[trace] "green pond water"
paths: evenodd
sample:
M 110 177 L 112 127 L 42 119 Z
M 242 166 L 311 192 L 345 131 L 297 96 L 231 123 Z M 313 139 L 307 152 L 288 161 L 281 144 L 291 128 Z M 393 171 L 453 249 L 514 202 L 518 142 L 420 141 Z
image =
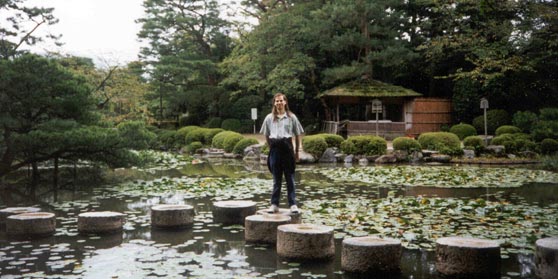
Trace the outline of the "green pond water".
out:
M 512 167 L 445 166 L 389 166 L 305 165 L 297 167 L 297 198 L 302 211 L 303 222 L 328 225 L 335 228 L 336 256 L 331 261 L 315 263 L 291 262 L 277 257 L 275 247 L 245 243 L 243 226 L 223 226 L 212 221 L 212 202 L 220 200 L 252 200 L 258 202 L 258 208 L 267 208 L 272 179 L 265 166 L 245 163 L 239 160 L 191 161 L 172 156 L 147 169 L 121 169 L 106 171 L 102 184 L 93 186 L 83 183 L 72 188 L 41 195 L 37 200 L 29 201 L 5 189 L 0 195 L 0 208 L 12 206 L 36 206 L 57 215 L 57 231 L 52 237 L 29 240 L 12 239 L 6 236 L 3 227 L 0 233 L 0 276 L 4 278 L 356 278 L 341 271 L 341 242 L 344 237 L 371 235 L 400 239 L 404 247 L 401 262 L 401 274 L 392 278 L 442 278 L 435 272 L 435 240 L 440 237 L 458 235 L 497 240 L 502 246 L 501 278 L 535 278 L 534 243 L 539 237 L 558 236 L 558 173 L 530 169 L 526 166 Z M 150 228 L 149 208 L 157 204 L 186 204 L 194 206 L 196 213 L 194 227 L 182 230 L 163 230 Z M 77 231 L 77 215 L 83 211 L 118 211 L 127 214 L 123 232 L 109 235 L 80 235 Z M 286 203 L 286 188 L 281 202 Z

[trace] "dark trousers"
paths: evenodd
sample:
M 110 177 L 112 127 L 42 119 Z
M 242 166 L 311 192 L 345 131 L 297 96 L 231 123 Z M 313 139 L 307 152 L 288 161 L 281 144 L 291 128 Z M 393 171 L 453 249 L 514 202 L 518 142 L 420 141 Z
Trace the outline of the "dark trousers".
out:
M 271 199 L 271 204 L 279 205 L 283 177 L 285 177 L 287 188 L 287 197 L 289 206 L 296 205 L 295 186 L 294 180 L 295 162 L 291 138 L 287 139 L 271 140 L 269 157 L 268 158 L 268 167 L 273 176 L 273 189 Z

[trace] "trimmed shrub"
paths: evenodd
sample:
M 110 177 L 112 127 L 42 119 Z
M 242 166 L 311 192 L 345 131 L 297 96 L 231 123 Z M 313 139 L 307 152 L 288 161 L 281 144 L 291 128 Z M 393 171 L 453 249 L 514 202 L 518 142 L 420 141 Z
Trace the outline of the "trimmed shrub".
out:
M 459 137 L 460 141 L 469 136 L 473 136 L 478 134 L 474 126 L 473 126 L 469 124 L 461 123 L 456 125 L 455 125 L 450 128 L 449 132 L 455 134 Z
M 239 131 L 241 127 L 241 123 L 240 120 L 230 118 L 232 119 L 227 119 L 223 120 L 222 125 L 221 123 L 221 128 L 225 130 L 234 131 Z
M 541 153 L 546 155 L 550 155 L 554 154 L 558 152 L 558 141 L 553 139 L 548 138 L 541 141 L 540 147 Z
M 382 155 L 386 153 L 387 147 L 387 142 L 383 138 L 376 136 L 354 136 L 350 137 L 341 144 L 341 148 L 343 152 L 347 154 L 368 155 Z
M 188 144 L 195 142 L 199 142 L 203 144 L 204 140 L 204 138 L 205 132 L 209 129 L 205 128 L 198 128 L 192 130 L 186 135 L 185 139 L 185 143 Z
M 318 136 L 323 137 L 327 144 L 327 147 L 334 147 L 339 148 L 341 144 L 344 140 L 343 137 L 335 134 L 321 133 L 323 134 L 318 134 Z
M 396 150 L 401 150 L 409 152 L 409 153 L 415 151 L 419 151 L 422 149 L 420 143 L 416 140 L 412 138 L 406 137 L 397 137 L 392 141 L 393 149 Z
M 243 155 L 244 151 L 244 149 L 248 147 L 249 146 L 254 145 L 259 143 L 257 139 L 251 138 L 245 138 L 237 142 L 233 149 L 233 153 Z
M 147 129 L 145 123 L 140 121 L 129 121 L 127 122 L 123 122 L 117 125 L 117 129 L 122 139 L 129 143 L 129 146 L 134 149 L 145 149 L 153 145 L 155 142 L 157 135 Z
M 209 128 L 204 130 L 203 135 L 204 136 L 203 143 L 206 145 L 211 145 L 214 137 L 221 132 L 225 131 L 224 130 L 220 128 Z
M 223 148 L 227 153 L 231 153 L 238 142 L 244 138 L 241 134 L 235 132 L 226 136 L 223 142 Z
M 514 114 L 512 118 L 512 124 L 517 127 L 521 129 L 523 133 L 530 133 L 533 126 L 534 126 L 538 119 L 537 115 L 533 112 L 529 111 L 519 111 L 515 113 Z
M 177 130 L 177 135 L 175 144 L 178 146 L 182 146 L 186 144 L 186 137 L 190 131 L 200 128 L 199 126 L 186 126 Z
M 325 150 L 327 149 L 328 145 L 324 137 L 323 137 L 319 135 L 312 135 L 308 136 L 304 136 L 302 140 L 302 143 L 304 151 L 309 153 L 318 158 L 322 155 Z
M 503 134 L 499 136 L 495 137 L 491 140 L 491 145 L 503 145 L 505 148 L 507 153 L 514 153 L 522 151 L 536 151 L 536 144 L 531 140 L 529 135 L 522 133 L 517 133 L 515 134 Z
M 558 108 L 544 108 L 539 110 L 540 114 L 539 119 L 543 121 L 558 121 Z
M 497 109 L 492 110 L 487 110 L 487 130 L 488 134 L 494 134 L 495 130 L 502 125 L 506 125 L 510 124 L 509 114 L 505 110 Z M 479 134 L 484 134 L 484 116 L 482 115 L 477 117 L 473 121 L 473 125 L 476 129 Z
M 224 131 L 215 135 L 212 140 L 212 147 L 218 148 L 220 149 L 224 149 L 224 142 L 228 135 L 233 134 L 237 134 L 236 132 L 230 131 Z
M 495 135 L 498 136 L 504 134 L 510 134 L 521 133 L 521 129 L 515 126 L 509 125 L 504 125 L 499 127 L 498 127 L 495 132 Z
M 532 135 L 534 140 L 538 142 L 543 140 L 546 138 L 558 139 L 558 121 L 556 120 L 539 120 L 532 129 L 531 134 Z
M 463 140 L 463 144 L 465 148 L 470 148 L 474 150 L 478 154 L 482 152 L 484 150 L 485 146 L 484 140 L 482 137 L 478 136 L 468 136 Z
M 186 151 L 191 154 L 196 152 L 199 149 L 203 148 L 203 144 L 202 143 L 198 141 L 194 141 L 186 146 Z
M 222 119 L 219 117 L 212 117 L 206 122 L 205 127 L 210 128 L 220 128 L 222 123 Z
M 172 130 L 162 130 L 159 134 L 157 139 L 159 143 L 160 146 L 163 147 L 170 148 L 177 147 L 176 143 L 178 134 L 176 131 Z
M 457 135 L 447 132 L 428 132 L 420 135 L 418 140 L 422 148 L 434 150 L 438 151 L 444 154 L 453 155 L 457 155 L 462 153 L 461 143 Z

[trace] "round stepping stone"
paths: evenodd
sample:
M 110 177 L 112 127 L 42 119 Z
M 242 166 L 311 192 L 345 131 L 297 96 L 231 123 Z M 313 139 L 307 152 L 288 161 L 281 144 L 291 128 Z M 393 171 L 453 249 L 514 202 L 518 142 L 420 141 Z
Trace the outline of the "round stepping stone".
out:
M 293 213 L 288 209 L 280 208 L 278 212 L 272 214 L 278 214 L 287 216 L 291 217 L 291 221 L 290 223 L 294 224 L 298 224 L 302 223 L 302 217 L 301 212 L 299 209 L 299 213 Z M 270 214 L 272 213 L 268 213 L 267 209 L 261 209 L 263 210 L 259 210 L 258 209 L 257 214 L 261 215 Z
M 458 276 L 481 275 L 494 277 L 499 276 L 500 270 L 500 248 L 498 242 L 489 240 L 461 237 L 448 237 L 438 239 L 436 243 L 436 267 L 437 271 L 445 275 Z
M 244 225 L 245 217 L 256 214 L 256 202 L 251 201 L 235 200 L 228 201 L 222 201 L 214 202 L 213 207 L 213 217 L 215 223 L 221 223 L 227 225 L 235 224 L 239 224 Z
M 10 208 L 5 208 L 0 210 L 0 224 L 5 224 L 6 220 L 7 217 L 13 215 L 25 213 L 38 212 L 40 212 L 40 208 L 32 207 L 8 207 Z
M 56 227 L 56 223 L 55 214 L 46 212 L 31 212 L 29 213 L 24 213 L 15 215 L 11 215 L 6 218 L 6 230 L 7 234 L 15 236 L 45 236 L 52 235 L 55 231 Z
M 288 224 L 279 226 L 277 230 L 277 254 L 281 257 L 297 260 L 306 261 L 317 261 L 330 259 L 334 256 L 335 252 L 333 229 L 332 227 L 310 224 Z
M 98 212 L 90 212 L 82 213 L 78 215 L 78 231 L 81 233 L 107 233 L 121 231 L 125 220 L 125 214 L 117 212 L 107 211 L 102 211 Z
M 255 215 L 252 215 L 245 218 L 245 241 L 249 242 L 260 243 L 264 243 L 275 244 L 277 241 L 277 227 L 281 225 L 290 224 L 291 222 L 291 217 L 286 215 L 278 214 L 259 214 Z
M 161 228 L 174 228 L 187 227 L 193 225 L 194 217 L 195 213 L 193 207 L 188 205 L 156 205 L 151 208 L 151 222 L 153 226 Z
M 558 278 L 558 237 L 551 237 L 537 240 L 536 243 L 535 259 L 536 271 L 537 276 L 542 279 L 554 279 Z
M 342 243 L 342 255 L 341 259 L 342 269 L 349 272 L 362 273 L 387 274 L 395 274 L 400 272 L 400 265 L 402 249 L 400 241 L 395 239 L 384 239 L 372 236 L 366 236 L 362 237 L 345 238 Z

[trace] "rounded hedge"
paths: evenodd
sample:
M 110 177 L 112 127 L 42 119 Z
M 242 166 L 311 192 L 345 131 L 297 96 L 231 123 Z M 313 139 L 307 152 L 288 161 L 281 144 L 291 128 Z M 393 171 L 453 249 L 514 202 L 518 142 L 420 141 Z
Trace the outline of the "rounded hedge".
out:
M 206 122 L 205 126 L 208 128 L 220 128 L 222 123 L 222 119 L 219 117 L 212 117 Z
M 521 133 L 521 129 L 517 127 L 510 125 L 504 125 L 499 127 L 498 127 L 495 132 L 495 135 L 498 136 L 504 134 L 510 134 Z
M 188 144 L 195 142 L 199 142 L 203 144 L 204 140 L 204 136 L 205 132 L 209 129 L 199 127 L 199 128 L 191 130 L 186 136 L 185 139 L 185 143 Z
M 517 112 L 513 114 L 512 120 L 512 124 L 517 127 L 518 127 L 523 131 L 521 132 L 530 133 L 533 126 L 534 126 L 538 119 L 537 115 L 533 112 L 529 111 L 517 111 Z
M 215 136 L 216 135 L 224 131 L 223 129 L 219 128 L 207 128 L 209 129 L 204 129 L 203 134 L 203 143 L 207 145 L 213 144 L 212 143 L 212 141 Z
M 241 134 L 235 132 L 226 136 L 223 142 L 223 148 L 227 153 L 231 153 L 238 142 L 244 138 Z
M 129 143 L 130 147 L 134 149 L 145 149 L 151 147 L 155 142 L 157 135 L 154 133 L 148 130 L 144 122 L 138 121 L 129 121 L 120 123 L 116 126 L 121 138 Z
M 445 132 L 428 132 L 420 135 L 418 140 L 422 148 L 434 150 L 438 151 L 444 154 L 453 155 L 457 155 L 462 153 L 461 143 L 457 135 L 453 133 Z
M 342 136 L 334 134 L 322 133 L 323 134 L 319 134 L 316 136 L 321 136 L 326 141 L 327 145 L 327 147 L 334 147 L 339 148 L 344 139 Z
M 225 119 L 221 124 L 221 128 L 225 130 L 234 131 L 239 131 L 241 127 L 241 124 L 240 120 L 231 118 L 227 119 Z
M 194 153 L 199 149 L 203 148 L 203 144 L 202 143 L 198 141 L 194 141 L 186 146 L 186 151 L 189 153 Z
M 341 144 L 341 148 L 343 152 L 347 154 L 364 155 L 382 155 L 386 153 L 387 147 L 387 142 L 383 138 L 376 136 L 351 136 Z
M 214 136 L 212 140 L 212 147 L 222 149 L 224 149 L 224 142 L 227 137 L 232 134 L 237 134 L 236 132 L 230 131 L 222 131 Z
M 503 125 L 507 125 L 510 123 L 509 114 L 505 110 L 497 109 L 492 110 L 488 110 L 486 114 L 487 118 L 487 130 L 488 134 L 494 134 L 495 130 L 499 127 Z M 477 130 L 478 134 L 484 134 L 484 115 L 476 117 L 473 121 L 473 125 Z
M 420 143 L 416 140 L 412 138 L 406 137 L 397 137 L 392 141 L 393 149 L 396 150 L 401 150 L 409 152 L 409 153 L 415 151 L 419 151 L 422 149 Z
M 541 140 L 540 149 L 542 154 L 549 155 L 554 154 L 558 152 L 558 141 L 553 139 L 548 138 Z
M 186 126 L 181 128 L 176 131 L 177 135 L 176 143 L 179 147 L 180 146 L 184 145 L 186 140 L 186 136 L 192 131 L 201 127 L 198 126 Z
M 245 149 L 249 146 L 254 145 L 259 143 L 260 142 L 256 139 L 252 138 L 243 138 L 243 139 L 237 142 L 233 149 L 233 153 L 243 155 Z
M 177 147 L 177 142 L 176 144 L 178 134 L 176 131 L 172 130 L 162 130 L 158 135 L 157 141 L 158 141 L 160 146 L 163 147 L 168 148 Z
M 475 153 L 479 153 L 483 151 L 485 146 L 485 143 L 483 138 L 479 136 L 467 136 L 463 141 L 463 143 L 464 147 L 469 148 L 471 148 L 477 152 Z
M 469 136 L 473 136 L 478 134 L 474 126 L 469 124 L 464 123 L 460 123 L 460 124 L 453 125 L 448 132 L 456 134 L 459 138 L 461 140 Z
M 309 153 L 318 158 L 322 155 L 325 150 L 327 149 L 328 145 L 324 137 L 320 135 L 311 135 L 309 136 L 304 136 L 302 140 L 302 143 L 304 151 Z
M 503 134 L 499 136 L 495 137 L 491 141 L 491 145 L 503 145 L 505 148 L 507 153 L 514 153 L 522 151 L 533 151 L 536 149 L 536 145 L 531 139 L 529 135 L 521 133 L 517 133 L 515 134 Z

